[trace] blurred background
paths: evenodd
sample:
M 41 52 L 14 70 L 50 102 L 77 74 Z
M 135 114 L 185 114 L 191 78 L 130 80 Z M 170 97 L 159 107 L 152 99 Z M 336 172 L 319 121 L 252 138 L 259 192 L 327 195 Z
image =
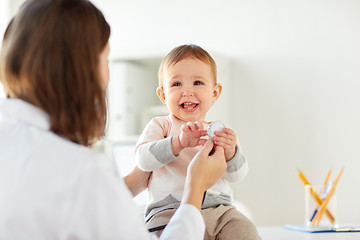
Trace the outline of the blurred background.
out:
M 167 115 L 166 109 L 156 97 L 157 71 L 161 59 L 173 48 L 181 44 L 193 43 L 201 46 L 213 56 L 218 65 L 219 74 L 218 78 L 223 87 L 222 95 L 208 116 L 208 120 L 221 120 L 236 130 L 244 154 L 249 162 L 249 174 L 242 182 L 232 185 L 236 200 L 244 205 L 257 225 L 303 224 L 304 220 L 304 187 L 296 173 L 300 168 L 313 185 L 321 185 L 329 169 L 333 169 L 333 177 L 344 166 L 344 172 L 337 187 L 337 208 L 336 215 L 338 222 L 360 224 L 360 175 L 360 13 L 360 0 L 227 0 L 223 1 L 207 0 L 190 1 L 166 0 L 94 0 L 93 3 L 101 9 L 112 27 L 110 61 L 111 77 L 108 90 L 109 104 L 109 122 L 103 150 L 117 161 L 122 170 L 130 169 L 133 163 L 133 147 L 145 123 L 154 115 Z M 0 28 L 1 34 L 23 0 L 0 0 Z M 0 86 L 0 98 L 5 97 Z

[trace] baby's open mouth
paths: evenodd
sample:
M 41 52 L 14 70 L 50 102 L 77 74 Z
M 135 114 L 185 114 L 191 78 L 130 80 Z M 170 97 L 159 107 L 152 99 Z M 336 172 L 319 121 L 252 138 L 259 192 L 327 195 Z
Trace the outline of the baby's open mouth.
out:
M 179 105 L 184 109 L 188 110 L 196 108 L 199 104 L 197 103 L 192 103 L 186 102 Z

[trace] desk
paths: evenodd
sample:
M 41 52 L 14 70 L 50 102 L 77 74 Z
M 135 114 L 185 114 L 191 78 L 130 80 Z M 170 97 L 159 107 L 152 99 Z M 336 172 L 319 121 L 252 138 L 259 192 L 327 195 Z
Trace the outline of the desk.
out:
M 360 232 L 356 232 L 334 233 L 308 233 L 285 229 L 284 227 L 273 226 L 271 227 L 258 227 L 258 231 L 263 240 L 360 240 Z

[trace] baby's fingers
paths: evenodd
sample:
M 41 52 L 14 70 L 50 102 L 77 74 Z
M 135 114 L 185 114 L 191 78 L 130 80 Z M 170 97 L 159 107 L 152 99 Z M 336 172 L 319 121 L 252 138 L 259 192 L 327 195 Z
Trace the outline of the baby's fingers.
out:
M 203 128 L 202 124 L 199 122 L 187 122 L 186 124 L 189 130 L 194 131 L 202 130 Z
M 236 144 L 236 138 L 228 135 L 224 135 L 222 136 L 215 136 L 213 139 L 214 143 L 218 145 L 220 144 L 218 143 L 231 144 Z
M 200 136 L 207 136 L 207 130 L 200 130 Z
M 186 123 L 190 130 L 192 131 L 196 130 L 196 124 L 193 122 L 188 122 Z
M 200 139 L 198 143 L 198 145 L 203 145 L 209 140 L 205 139 Z
M 234 131 L 232 129 L 228 128 L 223 128 L 222 131 L 216 131 L 213 133 L 217 136 L 223 136 L 223 137 L 227 136 L 231 136 L 236 137 L 236 135 Z
M 233 149 L 234 147 L 234 145 L 230 143 L 218 142 L 214 141 L 214 144 L 217 146 L 223 147 L 225 150 L 228 149 Z
M 194 123 L 197 129 L 201 131 L 204 129 L 203 124 L 201 122 L 195 121 Z
M 183 124 L 181 127 L 182 132 L 183 131 L 187 131 L 188 129 L 188 125 L 187 124 Z

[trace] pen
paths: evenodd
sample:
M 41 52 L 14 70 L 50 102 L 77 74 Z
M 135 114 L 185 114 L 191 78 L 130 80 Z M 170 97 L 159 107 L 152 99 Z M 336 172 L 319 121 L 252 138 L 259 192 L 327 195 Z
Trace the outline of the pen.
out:
M 336 179 L 333 184 L 329 193 L 325 199 L 322 203 L 319 209 L 311 223 L 314 224 L 315 220 L 316 222 L 317 220 L 316 225 L 318 225 L 326 208 L 326 207 L 330 200 L 337 184 L 343 172 L 343 167 L 339 172 Z
M 319 206 L 324 202 L 322 200 L 313 188 L 309 181 L 308 181 L 304 175 L 301 170 L 298 169 L 298 174 L 301 180 L 304 184 L 304 185 L 308 185 L 310 186 L 309 191 L 312 196 L 315 200 Z M 324 209 L 326 214 L 326 215 L 331 223 L 334 224 L 335 218 L 331 212 L 326 208 Z
M 323 194 L 326 194 L 327 187 L 328 185 L 328 181 L 330 177 L 332 171 L 331 168 L 328 172 L 323 185 L 319 193 L 322 200 L 324 200 L 325 197 L 322 197 Z M 313 213 L 310 219 L 310 222 L 312 222 L 312 220 L 313 220 L 315 216 L 318 211 L 318 207 L 317 206 Z
M 323 185 L 321 191 L 320 190 L 320 195 L 325 191 L 328 183 L 328 181 L 330 177 L 332 170 L 331 169 L 329 170 Z

